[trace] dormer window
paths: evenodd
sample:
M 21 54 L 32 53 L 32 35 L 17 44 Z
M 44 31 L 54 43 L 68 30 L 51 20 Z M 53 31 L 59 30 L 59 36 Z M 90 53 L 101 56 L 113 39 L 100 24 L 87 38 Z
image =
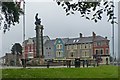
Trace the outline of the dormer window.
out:
M 78 40 L 75 42 L 79 42 L 79 38 Z
M 77 40 L 73 40 L 73 43 L 77 42 L 75 41 Z

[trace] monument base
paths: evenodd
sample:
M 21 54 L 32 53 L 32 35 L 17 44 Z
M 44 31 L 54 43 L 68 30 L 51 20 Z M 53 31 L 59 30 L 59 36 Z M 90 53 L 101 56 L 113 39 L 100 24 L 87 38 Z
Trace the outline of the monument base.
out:
M 43 65 L 44 63 L 44 58 L 40 58 L 40 65 Z

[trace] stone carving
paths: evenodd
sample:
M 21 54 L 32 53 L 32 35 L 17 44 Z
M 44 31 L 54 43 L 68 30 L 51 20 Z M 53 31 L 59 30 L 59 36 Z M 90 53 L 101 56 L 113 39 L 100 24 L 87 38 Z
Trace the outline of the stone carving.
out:
M 35 17 L 36 21 L 35 20 L 35 25 L 40 25 L 41 23 L 41 18 L 38 18 L 38 12 Z

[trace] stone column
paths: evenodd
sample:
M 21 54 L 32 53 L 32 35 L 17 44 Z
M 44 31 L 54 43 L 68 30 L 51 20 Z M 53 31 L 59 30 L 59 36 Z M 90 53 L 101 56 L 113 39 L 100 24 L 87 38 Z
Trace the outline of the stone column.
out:
M 44 30 L 43 25 L 36 25 L 36 30 L 35 28 L 36 32 L 36 57 L 39 59 L 40 63 L 44 61 L 42 60 L 44 56 L 44 54 L 43 49 L 44 51 L 43 46 L 43 28 Z

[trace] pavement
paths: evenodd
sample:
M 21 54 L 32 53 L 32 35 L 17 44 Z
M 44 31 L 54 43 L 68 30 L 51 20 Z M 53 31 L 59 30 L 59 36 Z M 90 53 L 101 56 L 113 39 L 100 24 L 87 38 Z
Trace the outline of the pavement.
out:
M 0 69 L 19 69 L 24 67 L 12 66 L 1 66 Z M 47 66 L 27 66 L 26 68 L 30 69 L 31 68 L 47 68 Z M 49 66 L 49 68 L 67 68 L 67 66 Z M 75 66 L 71 66 L 70 68 L 75 68 Z M 94 66 L 89 66 L 88 68 L 93 67 Z M 80 68 L 83 68 L 83 67 L 84 66 L 80 66 Z M 84 68 L 87 68 L 86 65 Z

